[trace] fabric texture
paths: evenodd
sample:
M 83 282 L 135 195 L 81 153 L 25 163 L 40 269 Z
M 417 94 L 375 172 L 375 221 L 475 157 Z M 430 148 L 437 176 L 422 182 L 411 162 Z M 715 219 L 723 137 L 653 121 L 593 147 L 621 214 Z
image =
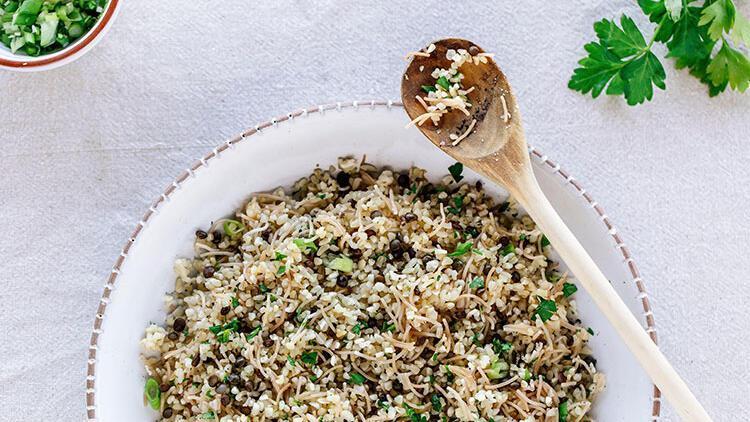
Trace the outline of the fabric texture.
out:
M 4 232 L 0 239 L 0 325 L 4 339 L 0 348 L 0 420 L 81 420 L 85 417 L 84 384 L 87 344 L 104 281 L 127 236 L 153 199 L 189 164 L 222 141 L 257 123 L 301 107 L 346 100 L 397 99 L 405 52 L 425 45 L 432 39 L 450 35 L 473 39 L 495 55 L 516 91 L 530 142 L 570 171 L 607 211 L 636 259 L 652 299 L 662 349 L 717 421 L 742 420 L 750 411 L 750 361 L 742 358 L 750 348 L 745 308 L 750 300 L 745 242 L 750 236 L 746 217 L 750 202 L 750 94 L 726 93 L 711 99 L 700 83 L 665 59 L 668 91 L 656 91 L 654 102 L 630 108 L 619 98 L 590 99 L 568 89 L 566 83 L 587 42 L 593 38 L 593 21 L 627 12 L 650 31 L 634 1 L 485 1 L 449 5 L 444 2 L 348 2 L 318 1 L 189 3 L 124 1 L 120 15 L 103 42 L 78 61 L 51 72 L 28 74 L 0 72 L 0 218 Z M 662 420 L 678 420 L 674 412 L 665 404 Z

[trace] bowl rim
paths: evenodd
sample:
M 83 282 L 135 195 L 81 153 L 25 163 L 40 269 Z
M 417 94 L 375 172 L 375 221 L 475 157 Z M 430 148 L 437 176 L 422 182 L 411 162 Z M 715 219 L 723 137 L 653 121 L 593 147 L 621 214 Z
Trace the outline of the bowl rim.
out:
M 104 34 L 104 30 L 112 20 L 119 5 L 119 0 L 110 0 L 103 14 L 95 24 L 84 36 L 70 45 L 58 51 L 43 56 L 33 57 L 18 55 L 12 55 L 19 58 L 6 58 L 0 57 L 0 68 L 4 67 L 13 70 L 19 70 L 23 69 L 34 70 L 40 70 L 46 67 L 73 57 L 82 52 L 95 40 Z
M 98 338 L 102 331 L 101 327 L 114 284 L 131 247 L 139 234 L 144 228 L 150 218 L 164 202 L 168 201 L 170 195 L 178 189 L 183 182 L 194 176 L 195 171 L 207 165 L 208 161 L 218 156 L 223 151 L 253 135 L 273 126 L 315 113 L 322 114 L 327 111 L 341 111 L 345 109 L 367 109 L 403 107 L 401 101 L 385 100 L 339 102 L 300 109 L 258 124 L 227 140 L 196 161 L 176 178 L 151 205 L 138 223 L 122 249 L 107 279 L 97 310 L 89 342 L 86 376 L 86 390 L 85 398 L 88 421 L 96 421 L 96 369 L 98 345 Z M 654 342 L 658 344 L 654 317 L 647 291 L 636 264 L 624 242 L 604 210 L 571 174 L 561 168 L 560 164 L 553 161 L 540 151 L 530 145 L 529 152 L 531 157 L 550 168 L 564 183 L 572 186 L 595 212 L 616 244 L 632 276 L 632 281 L 636 286 L 643 309 L 641 316 L 646 322 L 646 331 Z M 659 419 L 661 408 L 661 393 L 657 387 L 653 385 L 652 402 L 652 420 Z

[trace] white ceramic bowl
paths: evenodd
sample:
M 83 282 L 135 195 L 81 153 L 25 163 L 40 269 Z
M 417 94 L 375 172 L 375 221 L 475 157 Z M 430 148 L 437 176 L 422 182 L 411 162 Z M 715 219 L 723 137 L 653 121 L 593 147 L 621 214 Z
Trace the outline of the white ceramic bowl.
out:
M 35 57 L 27 56 L 21 52 L 13 53 L 4 45 L 0 43 L 0 69 L 22 72 L 28 72 L 50 70 L 71 62 L 79 58 L 92 49 L 104 36 L 111 27 L 119 11 L 120 5 L 120 0 L 109 0 L 101 16 L 92 28 L 82 36 L 64 48 L 56 52 Z
M 162 306 L 163 294 L 174 289 L 173 261 L 179 257 L 192 257 L 194 231 L 208 222 L 230 214 L 244 202 L 250 193 L 289 185 L 312 170 L 317 165 L 328 166 L 342 155 L 367 156 L 368 162 L 405 169 L 413 164 L 426 168 L 432 177 L 442 176 L 453 161 L 437 149 L 415 129 L 405 130 L 406 114 L 397 103 L 373 102 L 349 103 L 298 111 L 257 126 L 218 147 L 178 177 L 153 204 L 142 218 L 117 260 L 107 284 L 96 316 L 89 353 L 86 402 L 89 418 L 105 421 L 150 421 L 158 415 L 143 405 L 142 397 L 145 373 L 139 358 L 139 341 L 150 321 L 163 321 L 165 316 Z M 638 316 L 655 340 L 655 333 L 648 300 L 633 260 L 601 208 L 574 179 L 536 150 L 531 149 L 532 163 L 540 185 L 562 217 L 599 265 L 632 312 Z M 659 415 L 658 392 L 586 293 L 580 290 L 577 299 L 582 320 L 597 332 L 591 342 L 598 368 L 607 375 L 607 388 L 595 403 L 594 416 L 601 421 L 650 421 Z M 478 176 L 467 169 L 466 178 L 470 183 Z M 490 192 L 501 193 L 501 189 L 485 184 Z

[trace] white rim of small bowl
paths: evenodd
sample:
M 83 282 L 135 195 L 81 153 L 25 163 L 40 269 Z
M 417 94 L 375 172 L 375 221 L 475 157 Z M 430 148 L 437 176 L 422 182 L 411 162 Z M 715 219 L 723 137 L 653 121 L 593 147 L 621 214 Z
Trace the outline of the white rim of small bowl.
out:
M 118 13 L 120 8 L 120 0 L 109 0 L 105 9 L 93 27 L 80 38 L 61 50 L 45 55 L 34 57 L 11 53 L 11 58 L 0 56 L 0 69 L 22 72 L 26 72 L 50 70 L 66 64 L 70 63 L 79 58 L 92 49 L 104 36 L 108 32 Z M 5 45 L 0 47 L 5 49 Z
M 357 109 L 362 108 L 374 109 L 378 107 L 403 107 L 399 101 L 370 100 L 362 101 L 340 102 L 301 109 L 256 125 L 218 146 L 179 175 L 152 204 L 137 224 L 118 257 L 106 282 L 96 314 L 88 351 L 86 386 L 86 402 L 87 416 L 89 420 L 96 420 L 96 363 L 98 339 L 108 303 L 120 270 L 132 246 L 140 232 L 144 229 L 150 218 L 158 209 L 181 184 L 195 175 L 195 171 L 207 165 L 208 161 L 218 156 L 233 145 L 269 127 L 314 113 L 322 113 L 329 110 L 339 111 L 349 108 Z M 631 281 L 636 285 L 643 308 L 642 316 L 646 323 L 646 331 L 654 342 L 658 344 L 654 318 L 647 292 L 639 271 L 630 253 L 616 229 L 601 207 L 572 175 L 564 170 L 560 166 L 531 145 L 529 151 L 532 160 L 536 160 L 549 167 L 566 183 L 574 188 L 597 214 L 618 248 L 633 277 Z M 658 420 L 661 408 L 661 392 L 654 385 L 652 397 L 652 420 Z

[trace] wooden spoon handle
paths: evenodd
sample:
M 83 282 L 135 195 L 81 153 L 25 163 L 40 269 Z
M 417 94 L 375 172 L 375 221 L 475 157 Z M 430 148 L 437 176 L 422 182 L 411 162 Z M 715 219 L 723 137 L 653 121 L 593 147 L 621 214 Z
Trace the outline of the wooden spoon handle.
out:
M 711 421 L 710 417 L 640 324 L 617 294 L 613 287 L 554 209 L 541 190 L 529 167 L 525 175 L 519 174 L 509 188 L 514 196 L 538 225 L 572 272 L 616 330 L 657 387 L 685 421 Z

